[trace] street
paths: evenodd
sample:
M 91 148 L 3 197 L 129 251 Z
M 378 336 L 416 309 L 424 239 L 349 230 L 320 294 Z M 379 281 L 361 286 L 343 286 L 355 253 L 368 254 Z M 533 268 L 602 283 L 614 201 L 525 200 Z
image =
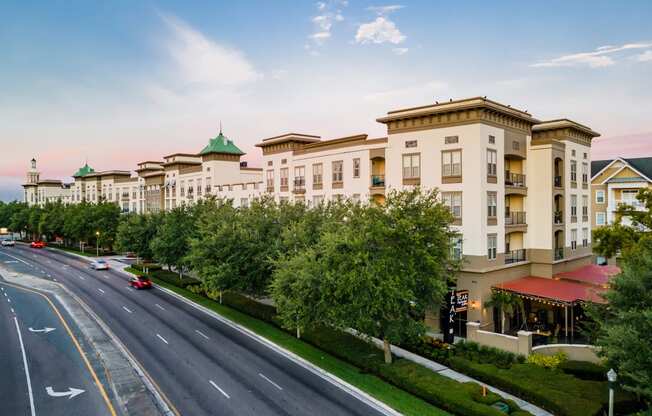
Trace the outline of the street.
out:
M 87 262 L 52 251 L 31 249 L 21 245 L 0 251 L 0 259 L 7 267 L 26 269 L 34 275 L 63 283 L 93 309 L 118 337 L 157 385 L 177 414 L 186 415 L 378 415 L 382 413 L 254 339 L 156 288 L 146 291 L 136 291 L 128 286 L 126 275 L 116 271 L 95 271 L 88 268 Z M 11 355 L 1 357 L 5 365 L 20 363 L 20 355 L 12 349 Z M 3 319 L 3 333 L 10 329 L 10 318 Z M 40 327 L 55 325 L 47 320 L 31 324 Z M 18 369 L 13 368 L 12 377 L 17 377 Z M 82 389 L 89 390 L 87 383 Z M 105 414 L 99 412 L 85 414 Z
M 41 414 L 66 416 L 71 415 L 115 415 L 112 405 L 109 401 L 97 375 L 80 350 L 77 338 L 72 331 L 74 324 L 43 296 L 38 293 L 0 282 L 0 335 L 3 340 L 3 347 L 0 351 L 0 366 L 3 370 L 3 375 L 0 379 L 0 390 L 3 398 L 0 402 L 0 415 L 33 415 Z

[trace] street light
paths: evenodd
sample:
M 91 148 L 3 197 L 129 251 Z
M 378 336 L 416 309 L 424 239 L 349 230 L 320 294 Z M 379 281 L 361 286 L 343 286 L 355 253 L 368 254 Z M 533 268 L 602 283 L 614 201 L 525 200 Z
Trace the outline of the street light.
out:
M 613 368 L 607 372 L 607 376 L 609 384 L 609 416 L 613 416 L 614 398 L 614 387 L 617 380 L 617 374 Z
M 96 256 L 100 257 L 99 256 L 99 243 L 100 231 L 96 231 L 96 253 L 97 251 Z

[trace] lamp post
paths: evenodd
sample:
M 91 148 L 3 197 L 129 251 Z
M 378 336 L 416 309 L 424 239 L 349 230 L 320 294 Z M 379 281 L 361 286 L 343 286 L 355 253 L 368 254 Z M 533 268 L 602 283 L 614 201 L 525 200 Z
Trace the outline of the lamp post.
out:
M 99 245 L 100 231 L 96 231 L 96 256 L 100 257 L 99 256 Z
M 609 416 L 613 416 L 614 398 L 614 388 L 617 378 L 617 374 L 613 368 L 607 372 L 607 376 L 609 384 Z

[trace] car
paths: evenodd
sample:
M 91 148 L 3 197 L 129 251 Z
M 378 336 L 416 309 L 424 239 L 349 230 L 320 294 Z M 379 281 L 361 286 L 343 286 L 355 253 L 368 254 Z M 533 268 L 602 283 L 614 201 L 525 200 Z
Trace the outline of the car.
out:
M 108 270 L 109 268 L 109 264 L 105 260 L 99 259 L 90 263 L 90 268 L 96 270 Z
M 152 283 L 150 279 L 146 276 L 141 275 L 137 275 L 137 276 L 130 278 L 129 283 L 130 286 L 136 289 L 147 289 L 152 288 Z
M 3 241 L 2 239 L 1 245 L 7 247 L 11 246 L 15 246 L 15 241 L 13 240 L 8 239 L 4 239 Z
M 43 241 L 37 240 L 39 241 L 34 241 L 30 243 L 30 247 L 33 248 L 43 248 L 45 247 L 45 243 Z

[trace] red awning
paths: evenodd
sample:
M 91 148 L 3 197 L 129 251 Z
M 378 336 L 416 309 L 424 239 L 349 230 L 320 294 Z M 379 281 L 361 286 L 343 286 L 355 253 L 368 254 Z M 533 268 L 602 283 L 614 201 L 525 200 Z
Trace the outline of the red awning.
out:
M 603 293 L 607 290 L 601 287 L 589 284 L 564 280 L 559 280 L 530 276 L 521 278 L 493 286 L 496 289 L 513 292 L 528 297 L 544 299 L 566 304 L 570 304 L 582 301 L 590 301 L 596 303 L 607 303 L 599 294 Z
M 609 265 L 601 266 L 592 264 L 590 265 L 584 266 L 572 271 L 560 273 L 556 274 L 554 277 L 558 279 L 570 280 L 580 282 L 584 282 L 602 286 L 607 284 L 610 278 L 620 273 L 621 272 L 620 268 L 614 265 Z

